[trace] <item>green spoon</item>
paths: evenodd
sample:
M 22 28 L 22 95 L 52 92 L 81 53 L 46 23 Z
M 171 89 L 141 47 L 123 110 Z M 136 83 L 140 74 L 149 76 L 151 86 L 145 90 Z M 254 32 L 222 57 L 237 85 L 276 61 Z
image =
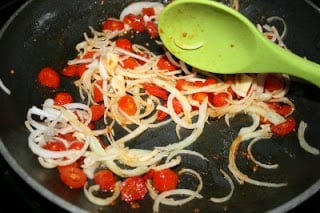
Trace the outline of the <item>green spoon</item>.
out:
M 235 10 L 218 2 L 207 0 L 175 0 L 164 8 L 160 15 L 158 24 L 160 37 L 165 47 L 175 56 L 190 65 L 205 71 L 223 74 L 248 73 L 284 73 L 304 79 L 320 87 L 320 65 L 298 56 L 289 51 L 280 47 L 269 40 L 244 16 Z

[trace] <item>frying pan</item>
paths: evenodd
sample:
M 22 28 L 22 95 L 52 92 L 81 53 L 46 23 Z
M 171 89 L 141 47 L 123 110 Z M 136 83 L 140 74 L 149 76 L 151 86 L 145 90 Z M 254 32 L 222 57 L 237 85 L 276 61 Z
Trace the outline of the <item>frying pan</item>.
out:
M 45 98 L 52 97 L 53 92 L 41 89 L 35 80 L 38 72 L 42 67 L 49 65 L 60 71 L 69 59 L 76 56 L 74 45 L 83 40 L 82 34 L 89 31 L 88 25 L 98 29 L 102 21 L 107 17 L 118 17 L 121 10 L 131 2 L 131 0 L 92 0 L 80 1 L 72 0 L 68 1 L 60 0 L 30 0 L 16 12 L 0 31 L 0 71 L 0 78 L 11 91 L 10 96 L 0 90 L 0 150 L 3 157 L 20 177 L 41 195 L 66 210 L 72 212 L 151 212 L 153 201 L 148 197 L 140 203 L 140 208 L 132 209 L 128 204 L 118 201 L 115 206 L 107 207 L 101 207 L 91 204 L 84 196 L 82 190 L 70 190 L 60 182 L 55 170 L 42 168 L 27 146 L 28 132 L 24 126 L 27 110 L 34 105 L 40 105 Z M 198 210 L 202 212 L 284 212 L 292 209 L 316 193 L 320 188 L 320 156 L 315 156 L 305 151 L 299 146 L 296 134 L 292 133 L 286 137 L 274 137 L 269 141 L 256 146 L 256 151 L 262 159 L 266 159 L 279 163 L 280 168 L 273 172 L 260 170 L 254 174 L 256 178 L 279 182 L 284 181 L 288 183 L 288 187 L 276 188 L 259 187 L 246 184 L 242 185 L 236 184 L 234 194 L 228 202 L 220 204 L 211 203 L 208 199 L 195 200 L 180 207 L 161 206 L 161 212 L 193 212 Z M 284 40 L 290 50 L 301 56 L 320 63 L 320 31 L 319 27 L 320 13 L 304 1 L 265 0 L 240 0 L 240 11 L 255 23 L 263 23 L 266 17 L 275 16 L 283 17 L 286 21 L 288 26 L 288 33 Z M 232 121 L 232 128 L 228 128 L 223 119 L 217 120 L 206 126 L 204 133 L 190 149 L 200 152 L 211 160 L 207 163 L 197 160 L 190 156 L 184 160 L 184 165 L 212 174 L 211 179 L 204 179 L 206 186 L 202 193 L 204 197 L 221 196 L 228 192 L 228 185 L 224 179 L 219 173 L 220 168 L 227 170 L 228 146 L 241 127 L 250 124 L 250 119 L 241 115 L 235 117 Z M 303 120 L 309 125 L 306 134 L 306 138 L 310 144 L 320 149 L 319 139 L 320 102 L 319 89 L 300 79 L 293 78 L 288 96 L 293 100 L 296 106 L 296 111 L 294 115 L 298 121 Z M 172 138 L 175 133 L 170 131 L 171 126 L 167 126 L 160 130 L 150 131 L 134 142 L 134 147 L 153 147 L 164 138 Z M 62 90 L 74 91 L 76 97 L 76 90 L 68 79 L 62 79 Z M 143 34 L 135 36 L 135 42 L 146 42 L 147 36 Z M 239 167 L 247 168 L 249 162 L 242 158 L 239 162 Z M 183 185 L 187 187 L 190 182 L 186 181 Z

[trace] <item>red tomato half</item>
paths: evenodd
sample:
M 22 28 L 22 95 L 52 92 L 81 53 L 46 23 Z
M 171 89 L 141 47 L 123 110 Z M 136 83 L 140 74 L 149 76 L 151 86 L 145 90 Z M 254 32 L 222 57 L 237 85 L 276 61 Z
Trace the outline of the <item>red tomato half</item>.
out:
M 144 82 L 143 85 L 144 89 L 151 95 L 161 98 L 164 100 L 167 100 L 168 98 L 169 92 L 166 90 L 160 87 L 153 83 Z
M 163 169 L 165 170 L 154 171 L 153 174 L 153 185 L 157 191 L 158 190 L 159 192 L 168 191 L 166 190 L 176 189 L 178 182 L 178 176 L 173 170 L 169 169 Z
M 62 169 L 59 170 L 60 174 L 60 177 L 61 181 L 72 189 L 77 189 L 83 187 L 87 180 L 87 176 L 82 169 L 79 168 L 74 166 L 67 166 Z
M 98 105 L 92 105 L 91 104 L 90 109 L 92 113 L 92 121 L 96 121 L 103 117 L 105 111 L 105 107 L 104 104 L 100 104 Z
M 54 104 L 57 105 L 62 105 L 66 104 L 71 103 L 73 102 L 73 98 L 70 93 L 66 92 L 60 92 L 56 94 L 54 98 Z
M 99 185 L 100 186 L 100 190 L 104 190 L 109 191 L 113 190 L 114 187 L 116 182 L 116 179 L 112 172 L 108 170 L 100 170 L 94 174 L 94 179 L 95 183 Z
M 137 112 L 138 109 L 134 99 L 132 96 L 128 95 L 125 95 L 123 96 L 119 99 L 118 104 L 120 109 L 127 114 L 132 116 L 133 115 Z
M 161 69 L 171 71 L 177 70 L 178 68 L 173 64 L 172 64 L 166 56 L 162 56 L 157 63 L 158 68 Z
M 115 44 L 116 44 L 117 47 L 121 48 L 130 52 L 133 52 L 132 45 L 131 41 L 125 38 L 120 38 L 118 39 L 117 39 Z
M 129 177 L 122 182 L 121 189 L 121 200 L 125 201 L 126 202 L 130 202 L 143 199 L 147 193 L 148 192 L 144 178 L 139 176 L 134 176 L 136 177 Z
M 138 32 L 142 32 L 144 29 L 144 21 L 142 16 L 131 14 L 129 14 L 124 17 L 123 22 L 131 27 L 134 31 Z
M 55 88 L 59 87 L 60 83 L 60 77 L 57 71 L 52 68 L 48 67 L 43 67 L 38 74 L 38 82 L 43 85 L 51 88 Z
M 107 30 L 114 31 L 119 30 L 119 31 L 124 29 L 124 23 L 122 21 L 113 19 L 107 19 L 107 20 L 103 22 L 102 26 L 103 30 Z
M 280 136 L 284 136 L 288 134 L 294 130 L 296 126 L 296 122 L 295 118 L 291 117 L 288 117 L 285 122 L 281 123 L 280 124 L 271 126 L 271 129 L 273 133 Z
M 65 144 L 59 141 L 50 141 L 48 142 L 44 145 L 43 144 L 42 148 L 52 151 L 64 151 L 66 150 L 66 146 L 64 145 Z

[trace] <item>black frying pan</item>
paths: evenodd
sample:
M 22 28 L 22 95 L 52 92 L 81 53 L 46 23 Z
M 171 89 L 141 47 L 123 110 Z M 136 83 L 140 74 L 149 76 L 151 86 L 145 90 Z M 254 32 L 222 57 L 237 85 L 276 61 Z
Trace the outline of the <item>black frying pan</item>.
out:
M 132 209 L 129 205 L 119 201 L 116 206 L 101 208 L 88 202 L 81 191 L 68 190 L 57 177 L 56 171 L 42 168 L 27 146 L 28 133 L 23 124 L 26 118 L 26 112 L 29 107 L 41 104 L 43 99 L 52 96 L 51 91 L 42 91 L 35 81 L 38 70 L 45 66 L 50 65 L 59 70 L 63 68 L 67 60 L 73 58 L 76 54 L 74 48 L 75 44 L 83 39 L 82 33 L 89 31 L 88 26 L 98 27 L 106 16 L 118 16 L 121 9 L 132 1 L 107 0 L 103 1 L 91 0 L 82 1 L 46 0 L 36 0 L 27 2 L 11 19 L 0 32 L 0 71 L 0 78 L 11 91 L 11 95 L 7 95 L 0 90 L 0 112 L 1 116 L 0 127 L 0 149 L 4 158 L 23 180 L 42 195 L 57 205 L 72 212 L 150 212 L 152 208 L 152 200 L 147 197 L 138 209 Z M 284 138 L 273 137 L 270 143 L 263 143 L 257 150 L 262 157 L 270 157 L 280 164 L 280 169 L 272 173 L 268 172 L 256 174 L 258 178 L 265 178 L 269 180 L 283 180 L 289 183 L 288 187 L 280 188 L 270 188 L 258 187 L 246 184 L 242 185 L 236 184 L 235 193 L 230 201 L 220 204 L 214 204 L 205 199 L 194 201 L 181 207 L 175 207 L 161 206 L 161 212 L 193 212 L 198 209 L 202 212 L 284 212 L 293 208 L 316 193 L 320 188 L 320 157 L 309 154 L 299 147 L 296 135 L 292 134 Z M 283 17 L 287 21 L 288 27 L 288 34 L 284 41 L 292 51 L 320 63 L 319 42 L 320 32 L 319 26 L 320 14 L 312 7 L 304 1 L 264 0 L 241 0 L 241 11 L 255 23 L 264 22 L 266 17 L 275 15 Z M 248 124 L 249 119 L 243 116 L 237 116 L 232 122 L 233 129 L 228 129 L 223 120 L 218 120 L 207 126 L 205 132 L 191 148 L 200 152 L 212 160 L 208 163 L 196 161 L 191 157 L 186 159 L 185 163 L 190 167 L 209 171 L 214 175 L 214 179 L 205 179 L 207 186 L 202 193 L 205 197 L 224 194 L 227 186 L 224 180 L 218 172 L 219 168 L 226 168 L 227 162 L 227 154 L 226 143 L 234 137 L 241 126 Z M 310 143 L 320 149 L 319 138 L 320 100 L 319 89 L 299 79 L 293 79 L 289 95 L 294 101 L 297 108 L 295 114 L 297 120 L 305 120 L 309 125 L 307 137 Z M 171 137 L 161 134 L 163 131 L 155 131 L 147 134 L 136 142 L 137 147 L 153 146 L 164 137 Z M 63 84 L 67 90 L 73 89 L 73 85 L 64 79 Z M 146 37 L 142 35 L 136 38 L 138 42 L 144 41 Z M 242 160 L 239 164 L 246 165 L 246 161 Z M 165 127 L 165 131 L 170 132 L 170 127 Z

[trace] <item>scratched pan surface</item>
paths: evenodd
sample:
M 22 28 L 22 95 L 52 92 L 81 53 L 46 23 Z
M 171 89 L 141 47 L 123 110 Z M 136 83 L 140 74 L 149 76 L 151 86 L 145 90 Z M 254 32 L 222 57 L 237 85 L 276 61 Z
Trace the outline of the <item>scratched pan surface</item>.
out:
M 98 29 L 99 24 L 108 16 L 118 16 L 122 8 L 132 1 L 106 0 L 67 1 L 61 0 L 36 0 L 30 1 L 17 11 L 0 33 L 0 75 L 1 79 L 11 91 L 11 95 L 7 95 L 0 90 L 0 149 L 3 156 L 22 179 L 43 196 L 57 205 L 70 212 L 151 212 L 153 201 L 148 197 L 140 202 L 141 206 L 137 209 L 131 209 L 130 205 L 118 201 L 116 205 L 111 207 L 99 207 L 88 202 L 81 190 L 68 190 L 60 181 L 55 170 L 42 169 L 36 158 L 29 150 L 27 144 L 28 131 L 24 127 L 27 109 L 33 105 L 40 105 L 44 99 L 53 94 L 47 91 L 40 90 L 35 80 L 38 71 L 41 67 L 50 65 L 59 70 L 76 54 L 74 48 L 75 44 L 83 39 L 82 34 L 89 31 L 88 26 L 92 26 Z M 200 200 L 195 200 L 181 207 L 161 206 L 161 212 L 193 212 L 197 210 L 201 212 L 262 212 L 266 211 L 281 212 L 287 211 L 295 207 L 316 193 L 320 187 L 320 157 L 309 154 L 299 147 L 296 132 L 284 138 L 274 137 L 270 140 L 256 145 L 254 151 L 259 159 L 279 163 L 280 168 L 272 172 L 259 169 L 253 174 L 252 165 L 246 158 L 239 158 L 238 166 L 253 177 L 261 180 L 277 182 L 287 182 L 289 186 L 280 188 L 269 188 L 253 186 L 248 184 L 236 184 L 234 194 L 228 202 L 220 204 L 211 203 L 208 199 L 212 196 L 222 196 L 228 193 L 230 189 L 228 184 L 219 173 L 219 169 L 227 170 L 228 147 L 240 128 L 250 124 L 250 118 L 243 116 L 236 116 L 231 122 L 231 128 L 227 127 L 223 119 L 219 120 L 214 120 L 206 126 L 203 134 L 194 145 L 189 148 L 200 152 L 208 158 L 210 162 L 200 161 L 192 157 L 183 157 L 183 165 L 197 170 L 204 176 L 205 186 L 202 192 L 205 198 Z M 254 1 L 241 1 L 241 11 L 255 23 L 264 21 L 265 17 L 276 15 L 284 18 L 288 25 L 288 34 L 284 41 L 293 52 L 320 63 L 319 42 L 320 33 L 318 25 L 320 15 L 314 8 L 302 1 L 279 1 L 273 0 L 268 1 L 256 0 Z M 320 149 L 319 137 L 320 103 L 319 89 L 301 80 L 293 79 L 289 95 L 294 101 L 296 108 L 295 116 L 298 121 L 303 120 L 309 124 L 306 137 L 310 144 Z M 150 148 L 156 145 L 164 145 L 177 139 L 171 125 L 162 129 L 148 132 L 140 138 L 130 143 L 134 147 Z M 135 36 L 135 42 L 146 42 L 147 36 L 143 34 Z M 181 187 L 187 187 L 197 183 L 192 180 L 182 180 Z M 76 91 L 71 83 L 63 79 L 63 87 L 70 90 Z M 157 52 L 159 48 L 151 47 Z

